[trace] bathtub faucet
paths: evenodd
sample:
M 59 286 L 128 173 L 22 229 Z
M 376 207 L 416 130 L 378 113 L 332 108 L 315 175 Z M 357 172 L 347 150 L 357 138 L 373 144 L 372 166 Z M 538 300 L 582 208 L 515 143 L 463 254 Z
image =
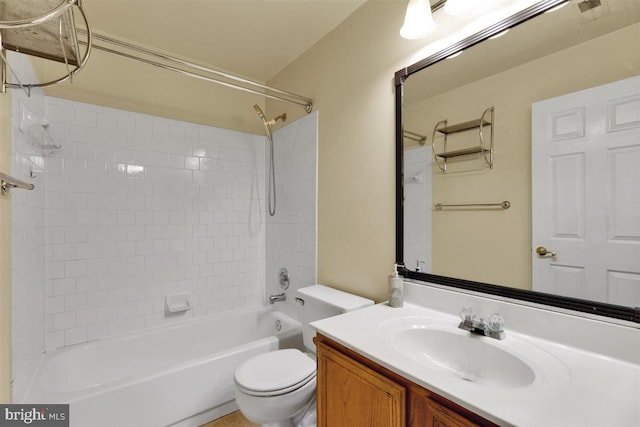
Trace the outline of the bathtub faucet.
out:
M 280 293 L 282 294 L 273 294 L 269 296 L 269 302 L 270 304 L 274 304 L 276 302 L 285 301 L 286 299 L 286 294 L 284 293 Z

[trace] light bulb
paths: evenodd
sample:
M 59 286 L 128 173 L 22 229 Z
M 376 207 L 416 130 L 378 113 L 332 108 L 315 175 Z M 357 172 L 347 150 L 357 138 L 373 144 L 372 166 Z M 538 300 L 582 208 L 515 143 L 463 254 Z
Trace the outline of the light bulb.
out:
M 431 14 L 431 7 L 428 0 L 410 0 L 407 9 L 403 26 L 400 31 L 401 36 L 406 39 L 418 39 L 424 37 L 434 29 L 436 25 Z

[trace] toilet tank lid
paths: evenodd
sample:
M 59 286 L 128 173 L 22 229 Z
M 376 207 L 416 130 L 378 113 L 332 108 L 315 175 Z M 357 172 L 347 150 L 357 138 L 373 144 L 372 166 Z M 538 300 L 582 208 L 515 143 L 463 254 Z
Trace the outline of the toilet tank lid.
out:
M 322 285 L 315 285 L 298 289 L 298 292 L 306 298 L 314 302 L 316 302 L 328 304 L 344 312 L 347 312 L 373 305 L 375 301 L 365 298 L 332 288 Z

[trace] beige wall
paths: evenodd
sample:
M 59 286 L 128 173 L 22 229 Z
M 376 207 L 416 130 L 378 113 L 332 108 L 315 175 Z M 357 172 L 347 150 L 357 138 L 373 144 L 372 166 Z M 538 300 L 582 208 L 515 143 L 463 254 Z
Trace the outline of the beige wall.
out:
M 394 97 L 393 75 L 414 43 L 402 41 L 397 32 L 403 18 L 403 5 L 398 2 L 368 2 L 354 13 L 350 18 L 286 68 L 269 83 L 306 94 L 314 99 L 314 106 L 319 111 L 318 196 L 318 282 L 379 300 L 386 299 L 387 276 L 393 271 L 395 234 Z M 282 106 L 267 102 L 269 111 L 275 113 L 282 110 Z M 303 114 L 296 109 L 286 109 L 291 118 Z
M 10 196 L 0 196 L 0 402 L 10 402 L 11 349 L 11 332 L 10 328 L 11 298 L 10 286 L 11 282 L 10 259 L 11 246 L 10 237 Z M 8 94 L 0 94 L 0 171 L 10 174 L 10 103 Z
M 431 136 L 433 127 L 438 121 L 446 118 L 452 124 L 478 118 L 485 108 L 495 105 L 495 165 L 493 169 L 459 174 L 443 174 L 433 165 L 433 203 L 460 203 L 510 200 L 512 207 L 507 210 L 457 210 L 435 211 L 432 217 L 433 243 L 432 272 L 437 274 L 511 286 L 527 289 L 531 289 L 531 248 L 537 246 L 531 240 L 531 103 L 640 74 L 640 55 L 637 48 L 640 37 L 640 23 L 604 36 L 422 101 L 407 108 L 407 128 Z M 469 137 L 477 138 L 477 132 L 449 136 L 448 144 L 466 144 Z M 454 164 L 452 169 L 478 167 L 478 161 L 466 161 Z M 441 141 L 436 146 L 442 148 Z

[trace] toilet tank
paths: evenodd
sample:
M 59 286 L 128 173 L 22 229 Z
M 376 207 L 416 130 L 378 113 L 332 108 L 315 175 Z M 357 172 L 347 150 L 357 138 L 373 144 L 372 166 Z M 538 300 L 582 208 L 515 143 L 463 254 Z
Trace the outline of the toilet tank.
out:
M 341 314 L 373 305 L 375 301 L 322 285 L 315 285 L 308 287 L 300 288 L 298 291 L 299 297 L 304 300 L 304 304 L 301 308 L 303 329 L 303 338 L 305 347 L 315 353 L 316 348 L 313 339 L 315 332 L 309 325 L 311 322 Z

